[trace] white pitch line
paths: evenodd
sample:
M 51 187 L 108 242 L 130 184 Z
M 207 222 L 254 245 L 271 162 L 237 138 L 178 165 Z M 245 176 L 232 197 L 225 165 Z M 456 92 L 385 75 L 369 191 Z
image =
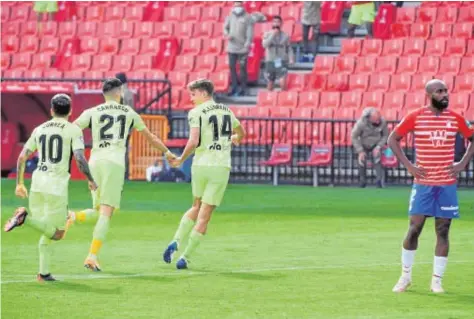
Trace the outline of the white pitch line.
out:
M 178 271 L 166 273 L 146 273 L 117 275 L 109 274 L 78 274 L 70 275 L 72 274 L 55 275 L 58 279 L 83 280 L 109 279 L 143 277 L 166 277 L 181 276 L 208 275 L 240 273 L 252 273 L 277 271 L 317 270 L 315 269 L 334 269 L 357 268 L 355 269 L 366 268 L 388 266 L 397 266 L 401 263 L 378 263 L 376 264 L 368 264 L 364 265 L 358 264 L 311 266 L 298 266 L 290 267 L 246 269 L 241 269 L 225 271 L 207 272 L 201 271 L 191 271 L 187 270 L 183 271 Z M 21 283 L 31 283 L 37 281 L 33 279 L 24 280 L 9 280 L 1 281 L 2 285 L 6 284 Z M 450 264 L 465 264 L 474 263 L 474 259 L 473 261 L 450 261 Z M 7 277 L 19 278 L 32 277 L 31 275 L 12 275 Z M 415 264 L 430 264 L 433 262 L 418 262 Z

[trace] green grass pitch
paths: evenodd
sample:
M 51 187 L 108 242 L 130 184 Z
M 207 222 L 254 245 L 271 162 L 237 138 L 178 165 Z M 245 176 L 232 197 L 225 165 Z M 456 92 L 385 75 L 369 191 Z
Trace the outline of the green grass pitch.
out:
M 38 234 L 24 226 L 8 234 L 2 233 L 2 299 L 1 303 L 2 317 L 10 319 L 65 318 L 137 319 L 142 318 L 204 318 L 208 319 L 287 318 L 474 318 L 474 193 L 472 189 L 459 191 L 462 218 L 452 225 L 450 257 L 444 283 L 446 295 L 435 295 L 429 292 L 435 238 L 432 219 L 428 221 L 421 238 L 413 273 L 414 284 L 409 292 L 396 295 L 390 291 L 400 275 L 400 245 L 406 230 L 409 188 L 366 189 L 293 187 L 287 186 L 230 185 L 222 207 L 214 215 L 207 235 L 193 258 L 188 271 L 178 271 L 171 265 L 164 264 L 161 258 L 163 250 L 171 238 L 182 215 L 191 202 L 190 184 L 152 184 L 131 181 L 125 185 L 122 211 L 113 217 L 109 234 L 101 255 L 102 274 L 93 274 L 83 269 L 83 261 L 88 251 L 93 225 L 75 225 L 62 242 L 54 244 L 52 272 L 62 281 L 56 283 L 40 284 L 36 282 Z M 13 197 L 14 182 L 2 180 L 2 224 L 16 207 L 27 203 Z M 70 208 L 75 209 L 90 207 L 90 201 L 85 182 L 72 182 L 70 188 Z

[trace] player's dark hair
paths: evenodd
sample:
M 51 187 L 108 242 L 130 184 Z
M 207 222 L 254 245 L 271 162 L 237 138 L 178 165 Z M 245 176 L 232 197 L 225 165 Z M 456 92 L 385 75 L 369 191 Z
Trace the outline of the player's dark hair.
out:
M 273 16 L 273 20 L 275 20 L 275 19 L 280 21 L 281 23 L 282 21 L 282 17 L 278 15 L 274 15 L 276 16 Z
M 123 83 L 117 78 L 109 78 L 104 81 L 103 84 L 102 90 L 103 94 L 106 94 L 111 91 L 122 86 Z
M 60 116 L 66 116 L 70 113 L 71 109 L 71 99 L 68 95 L 64 94 L 56 94 L 51 100 L 51 107 L 53 110 L 55 115 Z
M 214 87 L 213 82 L 207 79 L 199 79 L 189 83 L 188 86 L 187 86 L 190 91 L 197 90 L 203 91 L 207 92 L 209 96 L 212 96 L 214 93 Z
M 117 73 L 115 77 L 119 79 L 122 83 L 123 84 L 127 83 L 127 78 L 125 73 L 121 72 L 119 73 Z

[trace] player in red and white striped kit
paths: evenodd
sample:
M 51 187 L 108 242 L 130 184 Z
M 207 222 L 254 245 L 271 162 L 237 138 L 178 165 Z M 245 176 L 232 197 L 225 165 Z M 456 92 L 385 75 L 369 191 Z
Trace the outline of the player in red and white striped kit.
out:
M 473 131 L 469 124 L 461 115 L 448 109 L 449 101 L 448 91 L 445 83 L 439 80 L 433 79 L 426 84 L 426 92 L 430 100 L 430 105 L 416 110 L 407 115 L 395 129 L 390 136 L 388 142 L 394 153 L 411 174 L 415 177 L 409 205 L 410 225 L 402 249 L 402 274 L 398 282 L 393 289 L 394 292 L 403 292 L 411 285 L 411 271 L 420 235 L 427 217 L 435 217 L 435 224 L 437 239 L 431 285 L 431 291 L 438 293 L 444 292 L 441 282 L 446 266 L 449 247 L 448 236 L 452 218 L 459 218 L 459 209 L 457 195 L 457 175 L 466 168 L 474 154 Z M 412 164 L 401 149 L 400 140 L 411 131 L 414 135 L 415 141 L 416 164 Z M 471 142 L 464 156 L 460 162 L 454 164 L 455 144 L 455 138 L 458 131 Z

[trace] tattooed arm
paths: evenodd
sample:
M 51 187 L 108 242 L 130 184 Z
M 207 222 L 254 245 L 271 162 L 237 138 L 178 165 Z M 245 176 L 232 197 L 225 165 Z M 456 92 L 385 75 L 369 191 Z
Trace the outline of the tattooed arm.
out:
M 77 165 L 79 169 L 87 178 L 89 183 L 89 188 L 94 191 L 97 187 L 97 186 L 92 176 L 90 171 L 89 166 L 85 157 L 83 149 L 76 149 L 78 150 L 74 150 L 74 155 Z
M 26 188 L 24 185 L 24 178 L 25 164 L 28 158 L 33 152 L 27 148 L 23 148 L 23 149 L 18 158 L 17 163 L 17 178 L 15 194 L 20 198 L 24 198 L 28 197 L 28 193 Z

